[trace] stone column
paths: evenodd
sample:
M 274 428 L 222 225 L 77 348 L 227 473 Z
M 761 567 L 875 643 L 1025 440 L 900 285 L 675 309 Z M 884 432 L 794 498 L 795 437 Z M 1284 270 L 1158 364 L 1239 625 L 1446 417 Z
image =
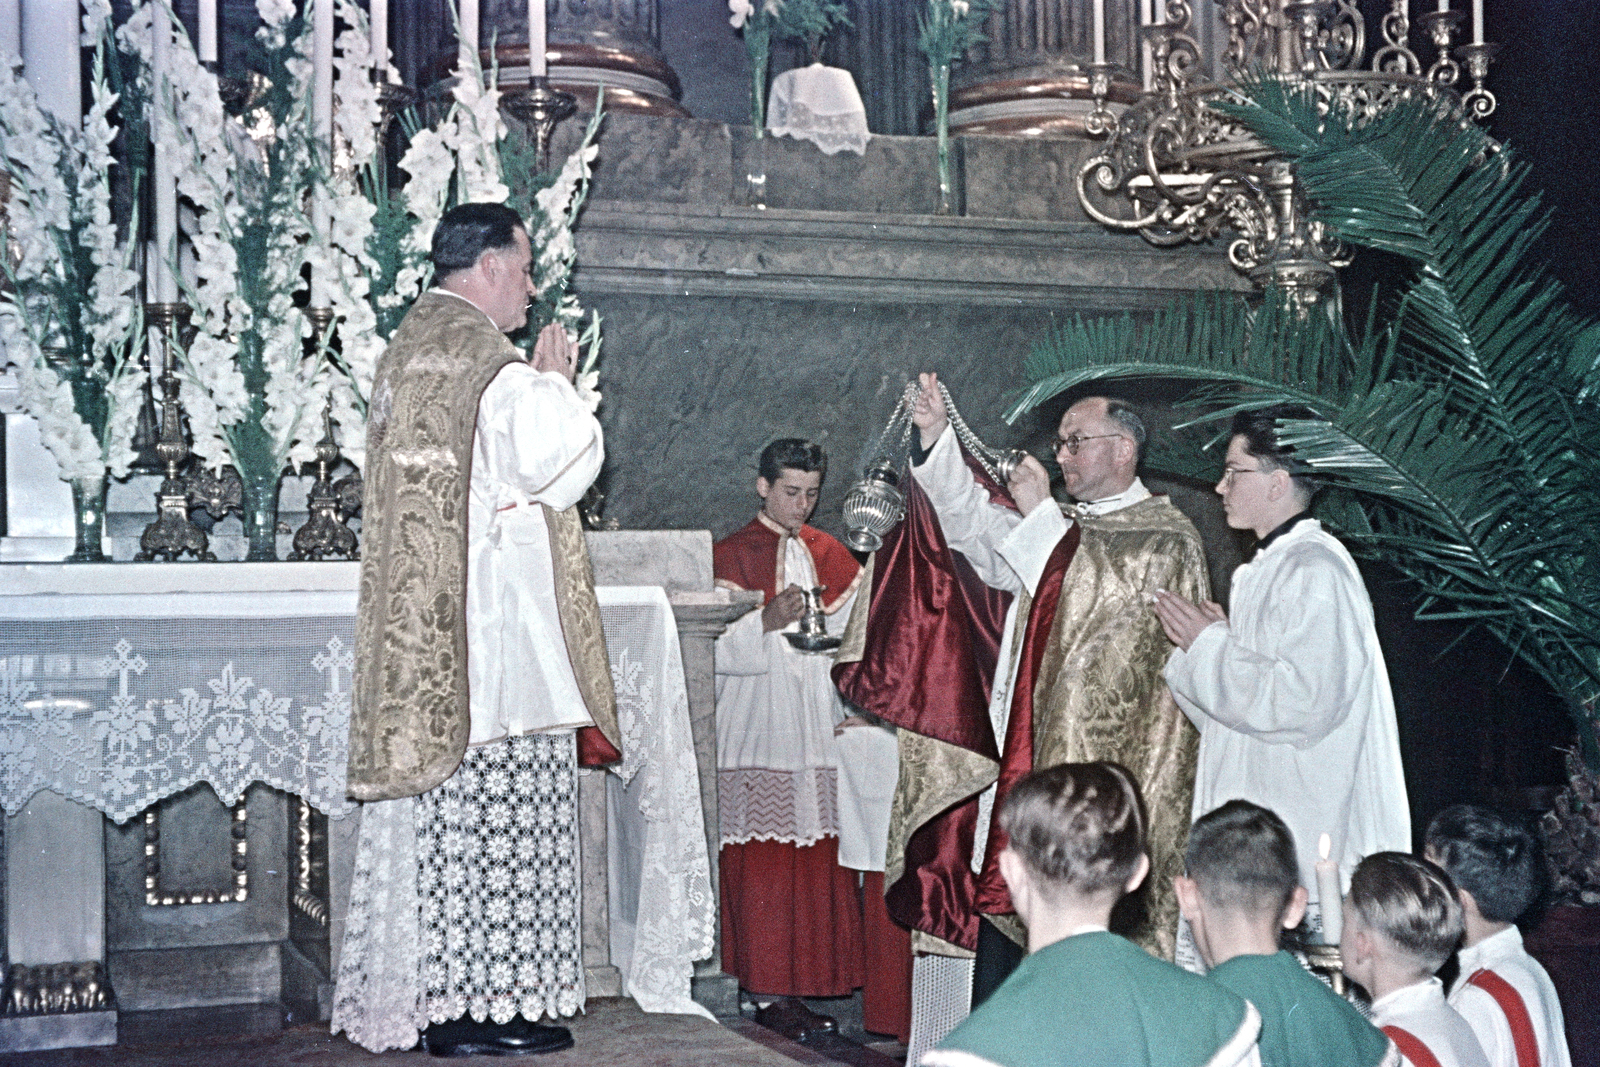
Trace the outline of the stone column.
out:
M 985 30 L 990 40 L 971 49 L 966 61 L 952 72 L 950 122 L 952 133 L 1051 135 L 1084 135 L 1084 119 L 1092 110 L 1088 65 L 1093 61 L 1092 0 L 1010 0 L 991 17 Z M 1131 103 L 1140 95 L 1141 80 L 1138 32 L 1140 0 L 1105 0 L 1106 60 L 1118 68 L 1113 75 L 1109 99 L 1119 106 Z
M 546 0 L 549 77 L 552 86 L 576 94 L 583 109 L 591 109 L 597 88 L 604 84 L 608 111 L 689 117 L 689 112 L 677 102 L 681 92 L 678 78 L 659 48 L 659 0 L 608 0 L 603 4 L 586 0 Z M 480 39 L 487 67 L 491 37 L 498 43 L 494 53 L 499 63 L 501 85 L 509 90 L 526 84 L 528 77 L 528 0 L 483 0 L 480 16 Z
M 673 594 L 672 599 L 680 640 L 701 794 L 714 901 L 720 902 L 719 853 L 720 840 L 717 789 L 717 744 L 714 667 L 714 641 L 731 622 L 759 605 L 761 593 L 718 590 L 707 593 Z M 719 905 L 712 956 L 696 963 L 691 987 L 694 999 L 720 1017 L 739 1014 L 737 979 L 722 971 L 720 916 Z

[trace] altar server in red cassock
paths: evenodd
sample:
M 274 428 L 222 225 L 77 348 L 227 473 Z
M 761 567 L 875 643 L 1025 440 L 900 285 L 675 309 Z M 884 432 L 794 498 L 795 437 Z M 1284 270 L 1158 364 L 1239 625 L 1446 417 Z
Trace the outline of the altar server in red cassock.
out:
M 861 569 L 840 541 L 805 524 L 815 506 L 826 469 L 826 456 L 816 443 L 790 438 L 773 441 L 761 454 L 756 488 L 763 505 L 755 520 L 714 546 L 715 573 L 718 586 L 763 592 L 766 606 L 733 623 L 716 644 L 723 964 L 764 1010 L 764 1021 L 795 1035 L 833 1028 L 831 1019 L 810 1012 L 795 998 L 846 995 L 863 983 L 861 906 L 856 872 L 839 866 L 838 755 L 834 732 L 851 718 L 830 677 L 831 657 L 798 652 L 783 636 L 795 630 L 805 609 L 803 591 L 819 587 L 830 630 L 843 628 Z

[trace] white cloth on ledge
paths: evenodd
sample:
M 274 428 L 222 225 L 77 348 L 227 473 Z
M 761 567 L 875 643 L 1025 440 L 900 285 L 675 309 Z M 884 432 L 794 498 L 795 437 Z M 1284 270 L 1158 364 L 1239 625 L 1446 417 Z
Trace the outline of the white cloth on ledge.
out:
M 863 101 L 849 71 L 815 64 L 783 72 L 774 79 L 769 92 L 767 119 L 768 128 L 776 135 L 785 135 L 812 141 L 826 154 L 833 155 L 845 149 L 863 155 L 870 136 Z

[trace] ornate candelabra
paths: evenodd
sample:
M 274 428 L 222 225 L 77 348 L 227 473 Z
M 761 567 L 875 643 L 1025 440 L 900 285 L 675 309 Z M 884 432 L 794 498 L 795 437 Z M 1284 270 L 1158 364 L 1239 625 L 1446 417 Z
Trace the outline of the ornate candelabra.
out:
M 340 489 L 331 479 L 331 472 L 340 459 L 340 451 L 334 437 L 330 402 L 323 414 L 325 432 L 315 447 L 317 474 L 307 500 L 309 516 L 307 522 L 295 533 L 290 558 L 294 560 L 320 560 L 330 558 L 358 559 L 357 538 L 346 524 Z M 333 308 L 313 307 L 305 310 L 313 330 L 308 345 L 317 346 L 322 344 L 334 319 Z
M 573 94 L 552 88 L 546 76 L 531 77 L 529 85 L 520 90 L 508 91 L 504 97 L 504 104 L 513 115 L 532 126 L 535 136 L 537 166 L 541 172 L 549 169 L 549 146 L 554 127 L 576 111 L 576 99 Z
M 1293 171 L 1253 134 L 1210 105 L 1246 93 L 1251 79 L 1263 71 L 1310 87 L 1320 111 L 1360 126 L 1409 93 L 1456 97 L 1462 60 L 1474 85 L 1460 100 L 1480 120 L 1494 111 L 1494 98 L 1483 86 L 1496 45 L 1452 46 L 1461 13 L 1429 11 L 1416 19 L 1436 58 L 1426 69 L 1408 43 L 1410 28 L 1406 0 L 1392 0 L 1378 27 L 1382 42 L 1366 56 L 1367 26 L 1354 0 L 1216 0 L 1228 41 L 1215 62 L 1217 81 L 1200 81 L 1202 51 L 1191 32 L 1192 0 L 1163 0 L 1165 22 L 1141 28 L 1152 58 L 1152 88 L 1113 125 L 1094 118 L 1104 109 L 1110 78 L 1090 79 L 1096 109 L 1088 125 L 1092 134 L 1110 133 L 1105 149 L 1082 165 L 1076 177 L 1079 200 L 1087 214 L 1109 228 L 1137 232 L 1158 246 L 1204 241 L 1231 231 L 1228 253 L 1232 265 L 1261 284 L 1276 283 L 1298 306 L 1309 307 L 1334 292 L 1335 269 L 1347 262 L 1339 242 L 1308 217 Z
M 161 432 L 155 451 L 165 470 L 165 476 L 156 497 L 157 517 L 142 533 L 137 559 L 143 561 L 160 558 L 174 561 L 189 553 L 199 560 L 215 560 L 215 556 L 209 549 L 209 538 L 189 519 L 189 487 L 181 471 L 191 454 L 184 433 L 176 350 L 180 331 L 187 326 L 190 309 L 183 303 L 146 303 L 145 309 L 146 320 L 159 332 L 162 342 L 161 405 Z

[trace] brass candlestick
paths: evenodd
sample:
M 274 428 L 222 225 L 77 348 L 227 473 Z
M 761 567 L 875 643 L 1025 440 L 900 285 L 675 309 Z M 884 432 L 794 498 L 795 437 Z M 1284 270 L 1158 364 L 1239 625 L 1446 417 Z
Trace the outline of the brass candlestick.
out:
M 154 449 L 165 470 L 165 477 L 156 497 L 157 517 L 142 533 L 137 560 L 146 561 L 159 558 L 174 562 L 189 553 L 199 560 L 216 560 L 209 548 L 209 538 L 189 518 L 187 483 L 180 471 L 191 455 L 184 436 L 176 347 L 179 342 L 179 331 L 187 327 L 190 308 L 183 303 L 146 303 L 145 308 L 146 320 L 158 330 L 162 339 L 161 408 L 161 435 Z
M 532 125 L 535 135 L 537 167 L 541 172 L 549 169 L 549 143 L 555 126 L 576 111 L 576 99 L 573 94 L 551 88 L 546 76 L 531 77 L 529 85 L 524 89 L 508 92 L 504 98 L 505 105 L 513 115 Z

